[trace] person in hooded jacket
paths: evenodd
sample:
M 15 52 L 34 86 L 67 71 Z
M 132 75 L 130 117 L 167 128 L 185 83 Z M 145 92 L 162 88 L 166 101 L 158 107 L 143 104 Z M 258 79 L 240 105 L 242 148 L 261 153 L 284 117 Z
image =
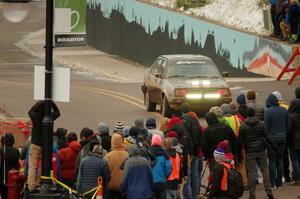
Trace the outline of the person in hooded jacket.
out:
M 2 199 L 6 199 L 8 198 L 7 193 L 7 187 L 6 187 L 8 172 L 9 171 L 13 169 L 19 169 L 20 165 L 19 164 L 19 159 L 20 153 L 19 155 L 19 150 L 13 147 L 15 140 L 13 135 L 9 133 L 7 133 L 1 137 L 1 141 L 0 156 L 1 159 L 0 164 L 0 189 L 1 197 Z
M 289 182 L 291 181 L 290 172 L 290 166 L 289 153 L 287 143 L 286 143 L 284 151 L 283 160 L 283 165 L 285 182 Z M 277 98 L 280 106 L 285 109 L 288 110 L 289 107 L 288 106 L 284 101 L 282 96 L 280 92 L 279 91 L 275 91 L 271 93 L 274 94 Z
M 100 136 L 101 142 L 101 144 L 103 148 L 104 149 L 109 152 L 111 148 L 111 136 L 109 134 L 109 127 L 106 123 L 102 122 L 99 123 L 97 128 Z
M 60 161 L 61 169 L 62 182 L 66 184 L 72 188 L 76 181 L 76 159 L 78 154 L 80 150 L 80 144 L 77 140 L 77 134 L 73 132 L 67 134 L 66 141 L 66 145 L 67 147 L 60 150 L 59 153 L 59 157 Z
M 162 140 L 160 136 L 156 134 L 157 135 L 153 135 L 151 145 L 151 149 L 152 153 L 156 156 L 156 163 L 152 170 L 153 180 L 153 189 L 154 195 L 156 199 L 166 199 L 167 193 L 167 183 L 166 185 L 167 179 L 171 173 L 171 164 L 169 158 L 167 154 L 162 147 Z
M 296 99 L 292 100 L 288 112 L 289 110 L 289 116 L 290 120 L 289 121 L 288 142 L 288 146 L 290 150 L 290 154 L 293 170 L 293 177 L 294 181 L 291 185 L 300 185 L 300 87 L 297 87 L 295 91 Z
M 27 179 L 28 188 L 30 192 L 34 192 L 39 184 L 39 177 L 36 176 L 36 171 L 38 167 L 38 159 L 40 159 L 42 154 L 42 128 L 44 115 L 45 105 L 45 101 L 41 101 L 36 102 L 34 106 L 29 110 L 28 114 L 30 118 L 32 123 L 31 136 L 31 142 L 29 150 L 30 151 L 29 156 L 29 160 L 28 181 Z M 60 115 L 60 111 L 56 105 L 53 101 L 50 102 L 51 110 L 51 116 L 54 122 Z
M 241 157 L 242 147 L 245 146 L 246 160 L 246 164 L 248 173 L 249 195 L 249 199 L 256 199 L 255 192 L 256 183 L 255 174 L 255 162 L 258 165 L 263 175 L 263 178 L 265 190 L 269 199 L 273 199 L 274 197 L 272 192 L 271 187 L 267 165 L 267 156 L 265 151 L 266 149 L 266 142 L 270 139 L 265 129 L 264 125 L 255 115 L 255 110 L 251 108 L 248 108 L 247 113 L 247 118 L 240 128 L 240 132 L 238 138 L 238 153 Z
M 229 104 L 222 104 L 221 107 L 220 107 L 224 114 L 224 116 L 225 124 L 229 126 L 232 129 L 236 136 L 238 136 L 239 130 L 239 129 L 241 122 L 237 115 L 232 113 L 231 109 L 230 108 Z M 232 103 L 231 105 L 233 105 Z
M 237 144 L 236 137 L 234 133 L 230 127 L 226 125 L 220 124 L 218 119 L 216 115 L 212 112 L 208 112 L 205 116 L 205 119 L 208 125 L 208 127 L 206 128 L 202 137 L 202 151 L 205 158 L 209 163 L 209 167 L 210 171 L 212 171 L 215 165 L 215 161 L 213 155 L 214 151 L 219 143 L 224 140 L 228 140 L 229 141 L 229 145 L 230 151 L 234 154 L 236 154 L 236 148 Z
M 151 170 L 151 166 L 148 160 L 140 155 L 138 146 L 134 145 L 133 145 L 128 148 L 129 157 L 126 161 L 124 167 L 124 171 L 121 183 L 120 190 L 122 197 L 122 198 L 135 199 L 148 199 L 152 198 L 152 189 L 153 179 Z
M 239 94 L 241 95 L 238 95 L 236 99 L 238 106 L 238 116 L 242 121 L 246 121 L 245 120 L 247 117 L 247 110 L 248 106 L 247 105 L 246 96 L 243 94 Z
M 88 153 L 88 155 L 82 159 L 81 163 L 80 164 L 79 171 L 76 184 L 77 192 L 82 194 L 93 189 L 94 188 L 98 186 L 98 178 L 101 177 L 103 182 L 103 198 L 105 199 L 109 199 L 108 196 L 108 184 L 111 178 L 111 176 L 109 168 L 107 162 L 103 158 L 104 154 L 104 150 L 100 144 L 97 144 L 93 146 L 92 152 Z M 90 192 L 87 197 L 91 198 L 94 193 L 95 192 Z
M 111 199 L 121 199 L 121 195 L 120 188 L 121 180 L 123 176 L 123 170 L 121 170 L 121 166 L 124 161 L 128 158 L 128 154 L 125 150 L 125 148 L 123 138 L 121 134 L 119 133 L 113 133 L 111 142 L 112 150 L 103 158 L 107 161 L 110 171 L 111 175 L 111 179 L 108 186 L 108 198 Z
M 286 138 L 288 131 L 288 111 L 280 106 L 277 98 L 273 93 L 266 99 L 266 105 L 267 109 L 265 112 L 264 121 L 265 127 L 269 135 L 272 145 L 267 143 L 267 148 L 269 163 L 269 171 L 271 183 L 272 188 L 282 188 L 283 164 L 283 159 L 284 151 L 286 143 Z

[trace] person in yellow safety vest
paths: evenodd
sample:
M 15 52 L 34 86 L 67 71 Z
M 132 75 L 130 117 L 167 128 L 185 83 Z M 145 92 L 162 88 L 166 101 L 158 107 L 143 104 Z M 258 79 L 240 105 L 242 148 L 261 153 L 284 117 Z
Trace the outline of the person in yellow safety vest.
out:
M 228 104 L 225 104 L 221 105 L 221 108 L 224 114 L 225 124 L 227 124 L 234 132 L 237 137 L 238 135 L 239 128 L 241 123 L 237 115 L 232 115 L 232 113 Z

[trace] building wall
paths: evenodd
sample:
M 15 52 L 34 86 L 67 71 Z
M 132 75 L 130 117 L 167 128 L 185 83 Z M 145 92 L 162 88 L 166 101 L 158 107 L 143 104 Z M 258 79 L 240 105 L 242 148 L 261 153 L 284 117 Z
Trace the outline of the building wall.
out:
M 87 40 L 89 45 L 106 52 L 118 55 L 124 58 L 146 65 L 150 65 L 156 57 L 162 54 L 172 54 L 185 53 L 202 54 L 211 57 L 217 65 L 221 71 L 228 71 L 231 76 L 243 76 L 247 77 L 260 76 L 277 76 L 288 59 L 292 51 L 291 47 L 287 45 L 250 34 L 243 33 L 235 30 L 211 23 L 206 22 L 191 16 L 188 16 L 178 12 L 162 8 L 146 3 L 135 0 L 87 0 Z

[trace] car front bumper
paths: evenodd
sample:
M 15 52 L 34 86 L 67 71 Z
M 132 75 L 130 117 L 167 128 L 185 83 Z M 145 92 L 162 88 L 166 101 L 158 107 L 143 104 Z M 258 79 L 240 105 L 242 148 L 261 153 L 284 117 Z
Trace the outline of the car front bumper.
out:
M 216 106 L 220 106 L 225 103 L 229 104 L 232 100 L 232 97 L 222 97 L 218 99 L 188 99 L 184 98 L 180 99 L 174 99 L 170 101 L 169 102 L 171 108 L 175 110 L 179 110 L 182 104 L 186 102 L 190 104 L 191 106 L 192 111 L 208 111 L 211 107 Z

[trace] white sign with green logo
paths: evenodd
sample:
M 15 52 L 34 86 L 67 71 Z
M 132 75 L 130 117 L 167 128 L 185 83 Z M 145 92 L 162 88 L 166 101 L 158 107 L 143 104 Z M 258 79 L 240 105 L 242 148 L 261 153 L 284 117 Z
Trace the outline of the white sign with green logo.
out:
M 55 45 L 58 46 L 67 46 L 86 45 L 86 0 L 55 0 L 54 23 Z

